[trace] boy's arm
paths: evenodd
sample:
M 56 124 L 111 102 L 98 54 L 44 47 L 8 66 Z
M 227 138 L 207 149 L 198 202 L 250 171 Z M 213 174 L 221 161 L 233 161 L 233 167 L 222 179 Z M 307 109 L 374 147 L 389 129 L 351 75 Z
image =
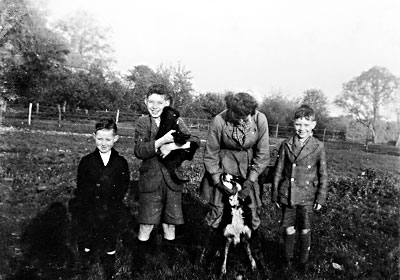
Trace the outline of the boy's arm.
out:
M 318 191 L 317 191 L 315 203 L 317 203 L 324 206 L 326 199 L 328 187 L 328 173 L 325 149 L 323 143 L 321 143 L 322 147 L 321 148 L 318 165 L 318 176 L 319 178 Z
M 89 206 L 93 199 L 93 196 L 91 184 L 93 184 L 90 179 L 88 175 L 89 174 L 88 169 L 88 159 L 85 157 L 80 160 L 78 167 L 77 176 L 77 187 L 74 192 L 75 197 L 77 201 L 79 201 L 80 206 Z
M 139 118 L 136 124 L 135 133 L 135 140 L 134 152 L 135 156 L 139 159 L 146 159 L 152 157 L 156 155 L 155 144 L 155 140 L 148 139 L 150 138 L 150 121 L 149 117 L 141 117 L 143 118 Z
M 192 142 L 196 143 L 198 147 L 200 143 L 200 139 L 198 137 L 194 136 L 191 135 L 191 136 L 184 145 L 178 145 L 173 142 L 171 143 L 165 144 L 160 147 L 161 155 L 162 153 L 163 157 L 167 156 L 171 151 L 179 149 L 189 149 Z M 187 134 L 191 134 L 189 130 L 184 122 L 182 118 L 178 118 L 179 122 L 178 121 L 179 128 L 183 133 Z
M 272 186 L 272 190 L 271 197 L 272 202 L 278 202 L 278 186 L 282 179 L 282 175 L 284 167 L 285 151 L 284 146 L 284 142 L 282 142 L 280 146 L 279 151 L 276 162 L 275 170 L 274 174 L 274 178 Z
M 134 153 L 137 158 L 142 160 L 150 158 L 156 156 L 158 151 L 158 148 L 164 144 L 169 143 L 173 141 L 172 134 L 171 136 L 172 131 L 169 132 L 162 137 L 156 140 L 150 138 L 150 129 L 151 129 L 149 116 L 139 118 L 136 124 L 135 133 L 135 142 Z

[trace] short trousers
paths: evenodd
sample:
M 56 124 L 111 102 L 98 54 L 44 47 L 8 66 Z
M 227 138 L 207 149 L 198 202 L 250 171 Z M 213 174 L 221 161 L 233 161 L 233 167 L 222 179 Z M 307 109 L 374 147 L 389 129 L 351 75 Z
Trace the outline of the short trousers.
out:
M 164 180 L 162 180 L 162 183 L 156 191 L 149 193 L 139 193 L 139 205 L 138 224 L 151 224 L 153 225 L 161 223 L 178 225 L 184 223 L 182 208 L 182 191 L 174 191 L 168 187 Z
M 303 206 L 299 205 L 291 207 L 284 205 L 283 204 L 282 209 L 282 227 L 285 228 L 289 227 L 294 226 L 299 229 L 310 229 L 311 227 L 312 218 L 313 214 L 313 210 L 312 205 L 307 205 Z

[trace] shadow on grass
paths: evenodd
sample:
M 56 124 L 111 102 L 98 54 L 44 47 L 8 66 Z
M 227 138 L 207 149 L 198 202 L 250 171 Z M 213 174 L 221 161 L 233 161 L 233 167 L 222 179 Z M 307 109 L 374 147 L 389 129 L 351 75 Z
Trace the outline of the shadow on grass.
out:
M 131 214 L 121 230 L 120 238 L 118 239 L 114 279 L 215 279 L 219 276 L 222 260 L 222 254 L 215 254 L 204 263 L 199 262 L 208 232 L 208 227 L 203 221 L 208 208 L 195 197 L 188 193 L 183 193 L 183 208 L 185 220 L 185 224 L 177 227 L 175 242 L 168 242 L 162 239 L 162 227 L 158 225 L 152 233 L 150 241 L 145 249 L 137 240 L 138 224 L 136 219 L 137 203 L 137 195 L 134 188 L 129 195 Z M 71 241 L 71 224 L 67 209 L 62 202 L 54 202 L 36 216 L 25 228 L 22 240 L 23 255 L 13 273 L 7 279 L 13 280 L 30 279 L 104 279 L 104 274 L 99 260 L 95 260 L 89 267 L 82 268 L 82 264 Z M 235 278 L 239 274 L 243 274 L 248 279 L 283 279 L 279 273 L 281 260 L 279 244 L 261 233 L 261 254 L 255 253 L 258 268 L 257 272 L 252 272 L 243 247 L 239 245 L 232 248 L 229 253 L 227 279 Z M 221 233 L 220 238 L 216 243 L 220 249 L 224 246 L 225 240 Z
M 44 211 L 36 216 L 26 227 L 21 240 L 24 254 L 18 266 L 15 274 L 8 278 L 17 280 L 24 279 L 63 279 L 68 278 L 73 270 L 74 262 L 74 255 L 70 248 L 68 239 L 69 225 L 69 220 L 66 207 L 60 202 L 54 202 Z

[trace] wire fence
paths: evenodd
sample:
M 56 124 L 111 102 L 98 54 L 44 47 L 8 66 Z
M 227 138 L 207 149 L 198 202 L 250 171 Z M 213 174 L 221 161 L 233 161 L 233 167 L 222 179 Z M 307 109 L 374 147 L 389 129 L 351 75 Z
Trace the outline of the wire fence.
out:
M 53 107 L 37 106 L 32 106 L 26 107 L 14 106 L 0 109 L 0 124 L 13 127 L 34 130 L 56 131 L 66 133 L 91 134 L 96 122 L 103 117 L 113 117 L 118 123 L 119 134 L 124 137 L 133 137 L 136 123 L 136 120 L 142 115 L 127 111 L 101 111 L 77 109 L 72 112 L 58 106 Z M 314 129 L 314 136 L 320 140 L 325 142 L 329 142 L 333 145 L 351 149 L 357 148 L 369 152 L 396 155 L 400 155 L 399 147 L 390 147 L 387 145 L 378 145 L 367 142 L 365 136 L 360 135 L 360 137 L 348 136 L 345 131 L 338 130 L 318 129 Z M 211 120 L 210 119 L 190 118 L 182 118 L 193 133 L 205 141 Z M 279 125 L 269 124 L 269 128 L 270 142 L 271 146 L 277 146 L 281 139 L 287 138 L 293 135 L 293 127 Z
M 119 124 L 121 135 L 133 135 L 133 131 L 135 127 L 135 122 L 142 115 L 127 111 L 99 111 L 82 109 L 68 110 L 59 106 L 50 107 L 35 105 L 28 108 L 22 107 L 8 107 L 2 115 L 3 118 L 2 123 L 17 126 L 28 126 L 32 128 L 43 128 L 60 130 L 69 128 L 77 131 L 75 132 L 85 132 L 90 133 L 93 128 L 93 123 L 102 117 L 113 117 Z M 322 141 L 346 141 L 346 131 L 321 129 L 314 129 L 314 135 Z M 278 138 L 287 138 L 293 134 L 293 127 L 271 124 L 269 124 L 269 132 L 271 137 Z M 207 119 L 193 118 L 183 118 L 187 126 L 192 129 L 208 131 L 211 120 Z

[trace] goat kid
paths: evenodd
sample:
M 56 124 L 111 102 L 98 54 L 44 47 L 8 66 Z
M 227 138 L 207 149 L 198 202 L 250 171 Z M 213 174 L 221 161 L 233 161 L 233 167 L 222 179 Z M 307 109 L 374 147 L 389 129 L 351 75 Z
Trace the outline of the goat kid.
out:
M 221 274 L 225 275 L 227 270 L 226 269 L 227 259 L 229 248 L 232 243 L 236 246 L 238 244 L 242 242 L 245 246 L 246 253 L 250 261 L 251 267 L 253 271 L 256 269 L 256 264 L 255 260 L 252 255 L 249 242 L 252 233 L 250 228 L 244 224 L 243 211 L 243 206 L 239 202 L 238 193 L 242 188 L 237 177 L 225 173 L 221 175 L 221 177 L 223 183 L 227 188 L 231 189 L 235 186 L 237 188 L 237 192 L 229 197 L 229 202 L 231 210 L 232 219 L 231 223 L 226 226 L 223 231 L 223 234 L 226 238 L 224 253 L 224 260 L 221 269 Z

